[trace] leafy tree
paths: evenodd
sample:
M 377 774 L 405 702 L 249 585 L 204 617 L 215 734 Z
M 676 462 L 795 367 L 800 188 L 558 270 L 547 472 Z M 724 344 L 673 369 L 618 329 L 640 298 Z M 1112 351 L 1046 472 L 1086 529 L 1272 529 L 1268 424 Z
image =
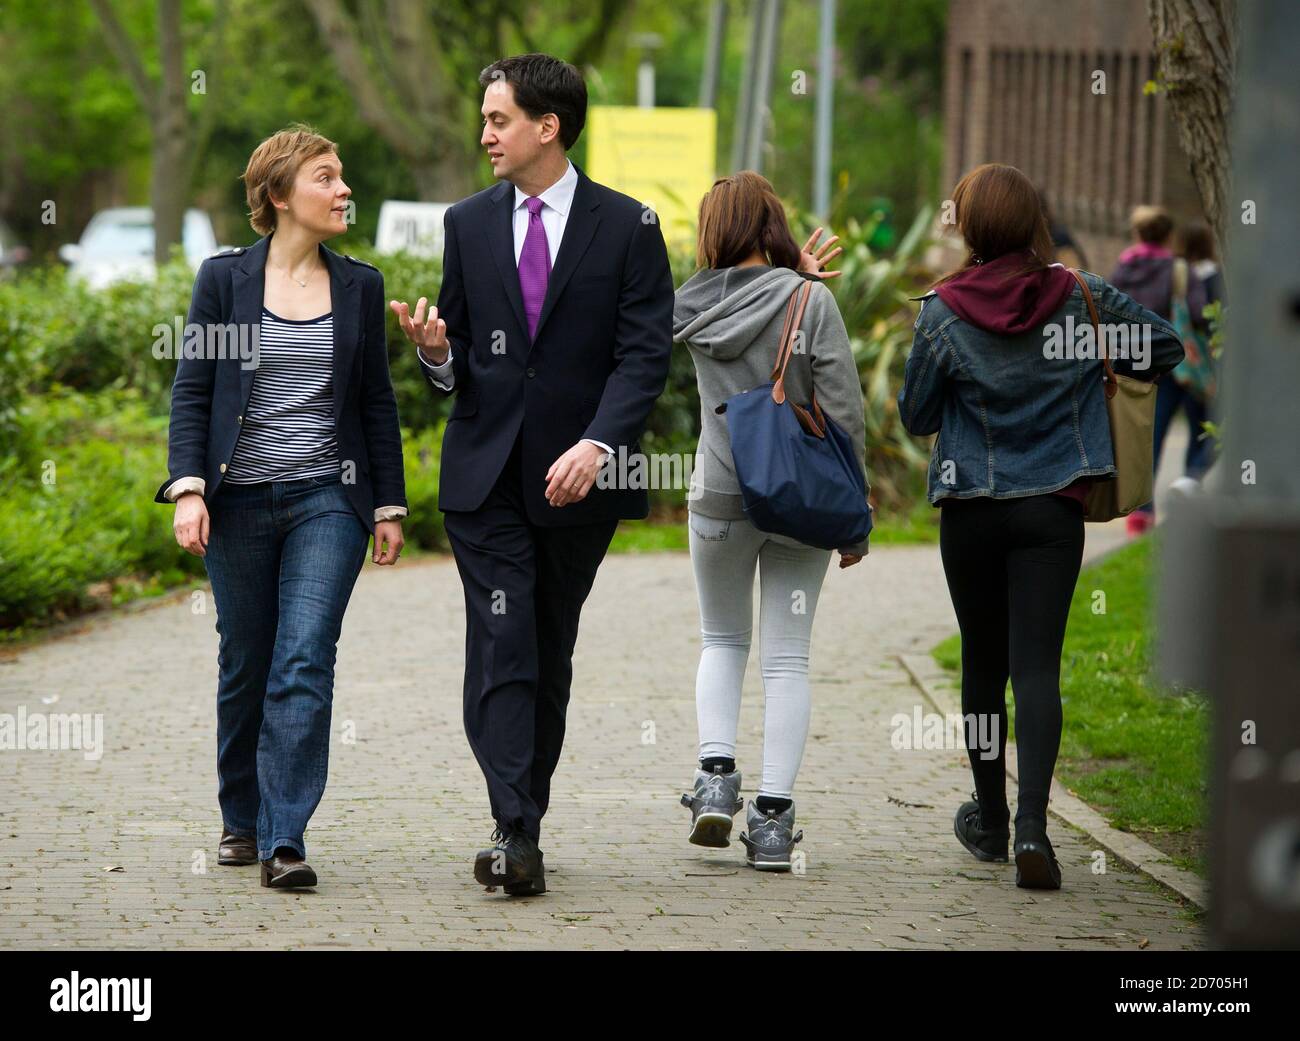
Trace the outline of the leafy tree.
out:
M 145 51 L 123 24 L 110 0 L 90 0 L 110 49 L 114 53 L 149 120 L 151 148 L 150 194 L 155 236 L 155 259 L 158 264 L 166 262 L 172 246 L 180 242 L 183 215 L 189 200 L 194 168 L 213 126 L 214 102 L 207 95 L 208 73 L 219 68 L 225 7 L 223 0 L 214 0 L 216 16 L 201 48 L 199 65 L 187 74 L 181 0 L 158 0 L 156 25 L 152 28 L 160 74 L 156 79 L 146 67 Z M 198 123 L 191 121 L 189 96 L 205 98 Z

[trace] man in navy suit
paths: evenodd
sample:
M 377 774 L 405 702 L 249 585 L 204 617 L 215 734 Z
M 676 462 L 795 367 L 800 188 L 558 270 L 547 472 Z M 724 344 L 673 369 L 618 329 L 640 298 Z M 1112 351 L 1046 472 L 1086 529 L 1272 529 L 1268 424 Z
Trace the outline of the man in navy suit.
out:
M 577 68 L 548 55 L 530 54 L 500 60 L 483 70 L 483 144 L 500 183 L 454 205 L 446 212 L 443 278 L 436 307 L 391 303 L 434 391 L 457 396 L 444 433 L 439 504 L 464 587 L 467 619 L 464 713 L 467 736 L 485 776 L 495 825 L 495 845 L 475 857 L 475 879 L 518 896 L 546 891 L 539 836 L 563 739 L 580 610 L 620 518 L 644 518 L 649 512 L 645 490 L 595 486 L 598 470 L 613 452 L 639 453 L 638 439 L 667 378 L 671 348 L 673 289 L 667 253 L 655 214 L 640 203 L 590 180 L 565 156 L 585 124 L 586 87 Z

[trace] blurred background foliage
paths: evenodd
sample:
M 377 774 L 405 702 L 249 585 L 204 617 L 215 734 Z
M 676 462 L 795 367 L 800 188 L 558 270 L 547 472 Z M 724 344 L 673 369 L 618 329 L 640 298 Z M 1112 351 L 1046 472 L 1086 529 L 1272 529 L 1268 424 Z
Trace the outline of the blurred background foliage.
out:
M 0 16 L 0 214 L 38 258 L 0 286 L 0 638 L 98 606 L 194 581 L 203 575 L 202 562 L 175 547 L 169 510 L 151 501 L 166 472 L 167 411 L 175 361 L 154 358 L 155 328 L 187 313 L 194 273 L 178 257 L 148 282 L 124 282 L 96 292 L 72 282 L 52 255 L 102 206 L 148 203 L 150 127 L 135 94 L 103 44 L 95 14 L 87 6 L 8 0 Z M 902 431 L 894 402 L 911 339 L 916 297 L 934 275 L 919 264 L 931 225 L 940 159 L 939 85 L 946 0 L 867 0 L 840 6 L 835 115 L 835 193 L 830 228 L 841 237 L 840 277 L 831 281 L 853 342 L 866 404 L 869 471 L 877 513 L 876 540 L 934 538 L 935 521 L 923 497 L 927 445 Z M 382 200 L 419 197 L 408 162 L 357 115 L 357 103 L 338 73 L 306 0 L 185 0 L 185 47 L 209 61 L 208 94 L 189 103 L 216 107 L 195 146 L 190 203 L 211 213 L 221 242 L 251 243 L 238 174 L 259 139 L 292 120 L 305 120 L 336 140 L 357 202 L 357 222 L 332 245 L 382 269 L 389 298 L 436 297 L 441 262 L 405 254 L 378 256 L 371 245 Z M 695 105 L 708 6 L 700 3 L 567 0 L 568 18 L 547 17 L 541 4 L 495 4 L 490 24 L 456 35 L 466 4 L 439 4 L 426 50 L 448 81 L 463 85 L 454 118 L 464 131 L 453 152 L 472 190 L 492 181 L 477 148 L 479 92 L 473 77 L 496 54 L 535 48 L 565 55 L 585 46 L 592 103 L 634 104 L 637 51 L 631 33 L 658 33 L 657 98 L 659 105 Z M 788 90 L 793 70 L 815 70 L 816 3 L 787 3 L 764 170 L 786 200 L 800 242 L 820 221 L 809 214 L 813 97 Z M 432 398 L 390 312 L 390 364 L 403 426 L 410 516 L 405 525 L 409 544 L 446 549 L 435 493 L 446 402 Z M 689 354 L 677 346 L 667 386 L 641 443 L 647 452 L 692 453 L 699 430 L 699 403 Z M 733 1 L 719 99 L 718 169 L 725 172 L 748 24 Z M 114 5 L 150 73 L 157 73 L 153 3 L 128 0 Z M 680 521 L 684 491 L 654 492 L 655 517 Z M 679 286 L 696 269 L 689 251 L 673 251 L 674 281 Z M 360 0 L 342 5 L 363 23 L 383 5 Z M 57 221 L 42 224 L 41 207 L 54 202 Z M 603 16 L 611 27 L 595 42 L 592 27 Z M 585 161 L 581 139 L 572 158 Z

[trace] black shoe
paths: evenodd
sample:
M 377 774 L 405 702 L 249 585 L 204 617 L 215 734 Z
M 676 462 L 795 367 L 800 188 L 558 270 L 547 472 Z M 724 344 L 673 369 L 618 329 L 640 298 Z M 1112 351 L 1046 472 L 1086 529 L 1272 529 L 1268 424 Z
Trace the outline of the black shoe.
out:
M 474 875 L 476 881 L 488 888 L 500 886 L 508 896 L 540 895 L 546 892 L 542 853 L 533 839 L 521 832 L 504 832 L 499 828 L 492 834 L 496 844 L 491 848 L 479 851 L 475 858 Z
M 1036 889 L 1060 889 L 1062 880 L 1061 870 L 1043 825 L 1034 824 L 1026 827 L 1018 827 L 1014 848 L 1016 867 L 1016 885 L 1021 888 Z
M 980 807 L 976 793 L 972 792 L 972 801 L 964 803 L 957 811 L 954 822 L 954 831 L 961 844 L 978 859 L 987 862 L 1008 862 L 1009 827 L 1005 824 L 1000 827 L 986 828 L 982 827 Z
M 261 886 L 271 888 L 309 888 L 317 885 L 317 875 L 307 862 L 290 848 L 282 847 L 275 851 L 270 859 L 261 861 Z

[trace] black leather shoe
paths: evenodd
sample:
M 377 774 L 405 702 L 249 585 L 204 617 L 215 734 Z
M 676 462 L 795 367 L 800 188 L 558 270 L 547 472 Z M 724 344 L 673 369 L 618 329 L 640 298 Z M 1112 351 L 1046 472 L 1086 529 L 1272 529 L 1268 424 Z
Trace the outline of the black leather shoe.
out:
M 1046 833 L 1045 826 L 1035 823 L 1022 827 L 1018 825 L 1014 849 L 1016 868 L 1016 886 L 1023 888 L 1060 890 L 1062 879 L 1060 867 Z
M 317 886 L 317 875 L 308 863 L 292 850 L 285 847 L 278 848 L 270 859 L 261 861 L 261 886 L 271 888 L 305 888 Z
M 256 863 L 258 859 L 255 840 L 251 837 L 234 835 L 223 829 L 218 851 L 218 864 L 225 866 L 244 866 Z
M 507 833 L 498 828 L 493 834 L 495 842 L 492 848 L 478 851 L 474 864 L 474 879 L 485 887 L 501 887 L 507 895 L 518 896 L 539 895 L 546 892 L 542 853 L 533 839 L 521 832 Z
M 1009 825 L 985 829 L 982 825 L 980 807 L 976 793 L 972 792 L 972 801 L 964 803 L 958 810 L 954 822 L 954 833 L 965 848 L 982 862 L 1008 862 Z

